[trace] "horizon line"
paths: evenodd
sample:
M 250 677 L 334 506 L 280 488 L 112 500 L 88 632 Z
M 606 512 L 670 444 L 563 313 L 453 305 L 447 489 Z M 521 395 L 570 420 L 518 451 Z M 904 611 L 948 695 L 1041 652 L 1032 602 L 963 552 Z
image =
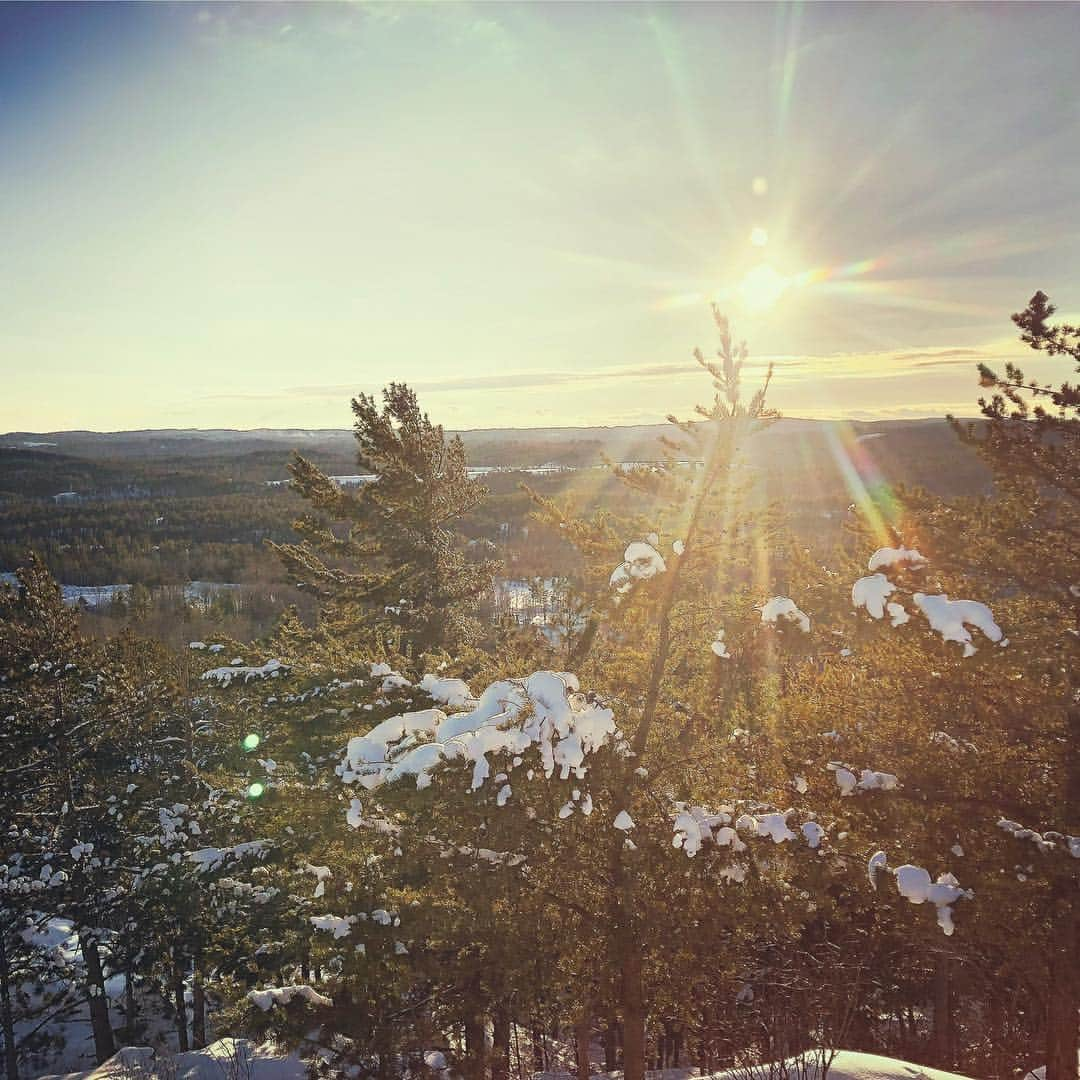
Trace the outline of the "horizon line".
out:
M 313 434 L 352 434 L 353 427 L 329 427 L 325 428 L 294 426 L 272 427 L 263 425 L 249 428 L 215 427 L 153 427 L 107 430 L 88 428 L 59 429 L 44 431 L 15 430 L 0 433 L 0 439 L 73 435 L 117 436 L 156 433 L 210 434 L 217 433 L 251 434 L 261 432 L 307 432 Z M 468 434 L 492 431 L 557 431 L 620 430 L 645 427 L 671 427 L 667 420 L 647 422 L 618 424 L 607 423 L 565 425 L 551 425 L 454 428 L 442 424 L 444 431 L 454 434 Z M 857 424 L 910 423 L 937 420 L 945 423 L 951 414 L 930 413 L 916 416 L 874 418 L 779 416 L 773 422 L 795 422 L 821 424 L 849 423 Z M 979 420 L 980 416 L 954 415 L 953 420 Z M 0 449 L 14 449 L 20 447 L 0 446 Z

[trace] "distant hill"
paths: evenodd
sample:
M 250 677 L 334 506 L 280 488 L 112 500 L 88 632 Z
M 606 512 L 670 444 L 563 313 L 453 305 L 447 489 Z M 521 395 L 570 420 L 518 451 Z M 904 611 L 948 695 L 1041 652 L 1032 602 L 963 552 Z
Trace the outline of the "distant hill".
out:
M 79 499 L 128 499 L 142 497 L 204 497 L 258 492 L 270 481 L 284 481 L 292 452 L 300 451 L 331 475 L 350 475 L 358 471 L 352 431 L 346 429 L 162 430 L 104 433 L 76 431 L 42 433 L 16 432 L 0 436 L 0 496 L 48 499 L 71 492 Z M 784 418 L 753 439 L 747 452 L 775 497 L 799 503 L 809 498 L 833 503 L 842 498 L 853 474 L 842 459 L 846 458 L 869 483 L 874 476 L 888 485 L 922 486 L 942 496 L 977 494 L 989 490 L 991 477 L 977 456 L 958 439 L 943 419 L 842 422 Z M 460 431 L 471 465 L 522 469 L 549 464 L 572 469 L 589 469 L 608 459 L 620 462 L 655 461 L 663 457 L 662 437 L 672 433 L 669 424 L 616 427 L 501 428 Z M 492 479 L 497 490 L 507 486 Z
M 150 429 L 114 432 L 73 431 L 41 432 L 10 432 L 0 435 L 0 450 L 32 451 L 45 455 L 63 455 L 94 460 L 205 458 L 246 459 L 261 453 L 272 455 L 297 450 L 315 459 L 328 459 L 328 464 L 355 460 L 351 429 L 261 429 L 245 430 L 219 429 Z M 658 439 L 671 432 L 668 424 L 623 426 L 473 429 L 458 431 L 466 446 L 472 465 L 538 465 L 551 458 L 555 463 L 581 466 L 598 463 L 604 455 L 620 461 L 659 456 Z M 842 429 L 855 435 L 901 433 L 911 435 L 949 430 L 943 419 L 864 421 L 846 422 L 783 418 L 762 436 L 770 440 L 792 435 Z

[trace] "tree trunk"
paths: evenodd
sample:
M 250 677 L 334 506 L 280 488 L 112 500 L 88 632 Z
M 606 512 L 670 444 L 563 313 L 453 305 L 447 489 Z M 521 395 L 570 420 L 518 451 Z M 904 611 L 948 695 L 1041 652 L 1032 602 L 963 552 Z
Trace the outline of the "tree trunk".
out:
M 604 1033 L 603 1043 L 604 1053 L 604 1065 L 605 1071 L 612 1072 L 618 1067 L 617 1046 L 617 1022 L 614 1016 L 609 1016 L 608 1023 Z
M 380 1019 L 376 1032 L 374 1042 L 378 1064 L 377 1069 L 378 1080 L 389 1080 L 392 1074 L 393 1058 L 393 1044 L 390 1028 L 385 1019 Z
M 509 1009 L 503 1000 L 495 1005 L 492 1018 L 493 1030 L 493 1049 L 491 1065 L 491 1080 L 508 1080 L 510 1071 L 511 1023 Z
M 194 1049 L 200 1049 L 206 1046 L 206 1013 L 205 990 L 200 971 L 196 964 L 193 975 L 193 996 L 192 1041 Z
M 612 837 L 611 860 L 612 902 L 611 921 L 614 928 L 615 955 L 620 971 L 619 993 L 622 1018 L 622 1040 L 624 1080 L 644 1080 L 647 1054 L 643 984 L 641 935 L 635 923 L 635 867 L 626 863 L 624 837 L 617 835 Z M 619 809 L 626 809 L 627 801 L 616 801 Z M 632 781 L 628 777 L 624 793 L 629 791 Z
M 1075 1080 L 1077 1073 L 1077 1060 L 1080 1049 L 1080 1032 L 1078 1028 L 1078 1010 L 1080 1003 L 1080 912 L 1065 884 L 1066 895 L 1061 898 L 1056 906 L 1060 916 L 1053 923 L 1055 929 L 1060 928 L 1050 954 L 1046 1035 L 1046 1080 Z
M 591 1014 L 590 1005 L 587 998 L 582 1007 L 575 1025 L 575 1036 L 578 1080 L 589 1080 L 590 1074 L 591 1026 Z
M 465 1070 L 467 1080 L 484 1080 L 485 1072 L 485 1028 L 483 1015 L 480 1010 L 479 1003 L 474 1002 L 475 1008 L 466 1018 L 464 1026 L 466 1059 Z
M 934 971 L 934 990 L 933 1021 L 930 1049 L 932 1064 L 943 1069 L 951 1069 L 952 1024 L 951 965 L 950 958 L 940 954 L 936 959 Z
M 546 1057 L 544 1039 L 541 1025 L 539 1021 L 534 1021 L 532 1037 L 533 1059 L 533 1071 L 540 1072 L 546 1071 Z
M 18 1080 L 18 1061 L 13 1019 L 10 988 L 10 967 L 6 947 L 4 928 L 0 927 L 0 1020 L 4 1045 L 5 1074 L 8 1080 Z
M 179 957 L 174 955 L 172 974 L 172 989 L 175 1013 L 175 1024 L 178 1046 L 178 1052 L 187 1052 L 190 1048 L 189 1042 L 182 966 Z
M 114 1054 L 116 1050 L 108 1011 L 108 1000 L 105 992 L 103 972 L 98 947 L 96 942 L 80 933 L 79 939 L 86 970 L 88 990 L 88 1003 L 97 1061 L 100 1065 Z
M 638 942 L 624 939 L 624 947 L 621 961 L 622 981 L 623 1051 L 624 1080 L 644 1080 L 646 1060 L 645 1015 L 642 975 L 642 961 L 641 948 Z
M 1080 910 L 1075 901 L 1075 885 L 1066 880 L 1056 884 L 1052 926 L 1055 932 L 1050 958 L 1046 1034 L 1046 1080 L 1075 1080 L 1080 1036 L 1078 1029 L 1078 1012 L 1080 1005 Z M 1068 807 L 1066 825 L 1071 832 L 1075 816 L 1080 813 L 1080 708 L 1074 704 L 1080 691 L 1080 679 L 1073 671 L 1069 681 L 1069 705 L 1066 718 L 1067 734 L 1065 749 L 1065 806 Z
M 125 1015 L 124 1034 L 124 1041 L 127 1046 L 135 1045 L 136 1033 L 137 1009 L 134 991 L 134 973 L 129 965 L 125 973 L 125 985 L 124 1008 Z
M 1007 1072 L 1006 1055 L 1003 1051 L 1005 1040 L 1006 1018 L 1002 1000 L 995 987 L 992 983 L 987 990 L 986 1006 L 988 1018 L 988 1028 L 990 1032 L 991 1068 L 995 1075 Z M 857 1045 L 854 1049 L 861 1049 Z

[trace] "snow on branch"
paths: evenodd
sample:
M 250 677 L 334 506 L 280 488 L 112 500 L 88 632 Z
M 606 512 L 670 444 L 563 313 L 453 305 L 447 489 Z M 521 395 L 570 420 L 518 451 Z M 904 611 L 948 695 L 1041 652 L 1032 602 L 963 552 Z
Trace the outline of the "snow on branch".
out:
M 245 683 L 255 678 L 276 678 L 288 670 L 279 659 L 270 659 L 260 666 L 246 666 L 235 664 L 211 669 L 202 674 L 202 679 L 217 682 L 224 686 L 228 686 L 232 681 L 242 679 Z
M 851 796 L 860 791 L 879 790 L 894 790 L 900 786 L 896 775 L 889 773 L 862 768 L 860 776 L 856 777 L 853 771 L 837 762 L 830 762 L 826 767 L 827 771 L 832 771 L 842 796 Z
M 728 650 L 725 638 L 725 630 L 721 628 L 716 631 L 714 639 L 711 643 L 710 647 L 712 652 L 718 657 L 724 659 L 731 659 L 731 654 Z
M 1048 830 L 1041 833 L 1023 826 L 1017 822 L 1002 818 L 997 823 L 999 828 L 1009 833 L 1017 840 L 1031 842 L 1044 854 L 1056 850 L 1065 850 L 1074 858 L 1080 859 L 1080 836 L 1066 835 L 1054 830 Z
M 295 999 L 299 998 L 312 1005 L 327 1007 L 332 1007 L 333 1003 L 331 999 L 318 993 L 313 987 L 305 985 L 292 985 L 276 988 L 249 991 L 246 995 L 246 999 L 263 1011 L 268 1011 L 276 1006 L 286 1006 Z
M 666 562 L 650 541 L 632 541 L 624 551 L 624 560 L 612 573 L 609 580 L 609 586 L 621 597 L 631 590 L 636 581 L 650 579 L 667 570 Z M 656 534 L 650 534 L 650 538 Z
M 695 857 L 708 842 L 718 847 L 729 847 L 736 853 L 746 850 L 747 845 L 739 836 L 740 832 L 754 838 L 771 838 L 775 844 L 798 840 L 798 836 L 789 826 L 788 819 L 794 810 L 742 813 L 731 825 L 735 812 L 734 807 L 724 806 L 714 813 L 703 807 L 677 804 L 677 812 L 674 818 L 672 846 L 683 851 L 689 857 Z M 812 817 L 799 828 L 810 849 L 817 849 L 826 837 L 823 829 Z
M 858 579 L 852 587 L 852 602 L 855 609 L 864 608 L 872 618 L 879 620 L 884 617 L 889 596 L 896 591 L 895 587 L 883 573 L 877 573 Z
M 332 933 L 335 940 L 348 936 L 357 921 L 357 916 L 353 915 L 343 917 L 330 914 L 318 916 L 310 916 L 309 921 L 316 930 Z
M 885 567 L 906 566 L 912 569 L 919 569 L 927 566 L 928 560 L 919 553 L 917 549 L 884 547 L 875 551 L 869 560 L 868 569 L 873 572 Z
M 586 701 L 578 691 L 578 681 L 573 674 L 539 670 L 526 678 L 492 683 L 468 711 L 449 715 L 434 709 L 387 718 L 365 735 L 351 739 L 339 773 L 346 784 L 358 781 L 368 789 L 412 775 L 419 790 L 431 785 L 435 767 L 446 761 L 461 760 L 473 763 L 472 790 L 478 790 L 490 775 L 489 755 L 502 753 L 512 757 L 508 769 L 520 764 L 521 754 L 533 747 L 539 748 L 544 774 L 550 777 L 558 767 L 562 778 L 586 775 L 585 757 L 609 742 L 621 739 L 611 710 Z
M 791 598 L 780 596 L 776 596 L 767 601 L 761 612 L 761 622 L 776 625 L 782 620 L 793 623 L 799 627 L 804 633 L 810 633 L 810 619 L 805 613 L 801 611 Z
M 956 878 L 948 871 L 939 875 L 934 882 L 925 868 L 909 864 L 892 869 L 887 866 L 887 857 L 884 851 L 878 851 L 869 858 L 867 866 L 868 875 L 871 885 L 877 889 L 877 872 L 888 872 L 894 876 L 899 894 L 914 904 L 932 903 L 936 909 L 938 922 L 946 936 L 951 936 L 954 931 L 952 905 L 961 898 L 973 899 L 973 892 L 960 887 Z
M 326 881 L 332 877 L 331 871 L 328 866 L 316 866 L 305 862 L 301 868 L 304 872 L 312 874 L 316 879 L 316 886 L 313 894 L 313 898 L 320 898 L 325 895 Z
M 950 600 L 946 594 L 930 595 L 915 592 L 913 599 L 930 624 L 930 628 L 941 634 L 943 640 L 964 644 L 963 656 L 973 655 L 976 651 L 968 625 L 976 627 L 992 642 L 1006 645 L 1002 630 L 994 620 L 991 610 L 980 602 L 968 600 Z
M 424 691 L 434 700 L 450 708 L 466 708 L 475 709 L 477 702 L 468 686 L 463 680 L 456 678 L 444 678 L 430 673 L 424 675 L 417 687 Z
M 973 600 L 951 600 L 945 593 L 933 595 L 916 592 L 911 599 L 929 623 L 931 629 L 941 634 L 943 640 L 963 644 L 963 656 L 971 656 L 976 652 L 969 626 L 979 629 L 985 637 L 1004 648 L 1008 643 L 988 606 Z M 858 579 L 852 586 L 852 604 L 857 609 L 864 609 L 876 621 L 889 616 L 893 627 L 903 625 L 911 619 L 904 606 L 888 599 L 897 589 L 884 573 L 876 572 Z M 927 561 L 917 550 L 902 548 L 882 548 L 875 552 L 869 563 L 869 570 L 874 571 L 881 567 L 903 565 L 918 568 L 925 566 Z
M 187 856 L 188 860 L 194 864 L 200 872 L 205 872 L 220 869 L 227 861 L 238 859 L 251 855 L 262 855 L 272 846 L 269 840 L 257 840 L 237 844 L 231 847 L 222 848 L 212 847 L 204 848 L 189 852 Z

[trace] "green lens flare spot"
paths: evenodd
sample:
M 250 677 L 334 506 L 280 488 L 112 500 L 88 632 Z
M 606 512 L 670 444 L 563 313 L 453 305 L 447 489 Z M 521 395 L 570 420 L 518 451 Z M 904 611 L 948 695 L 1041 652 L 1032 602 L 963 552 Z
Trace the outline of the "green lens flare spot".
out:
M 265 788 L 263 784 L 259 782 L 253 782 L 248 788 L 247 793 L 249 798 L 256 799 L 264 794 Z
M 243 738 L 242 742 L 242 746 L 245 751 L 253 751 L 258 747 L 261 741 L 260 736 L 255 733 L 250 733 Z

